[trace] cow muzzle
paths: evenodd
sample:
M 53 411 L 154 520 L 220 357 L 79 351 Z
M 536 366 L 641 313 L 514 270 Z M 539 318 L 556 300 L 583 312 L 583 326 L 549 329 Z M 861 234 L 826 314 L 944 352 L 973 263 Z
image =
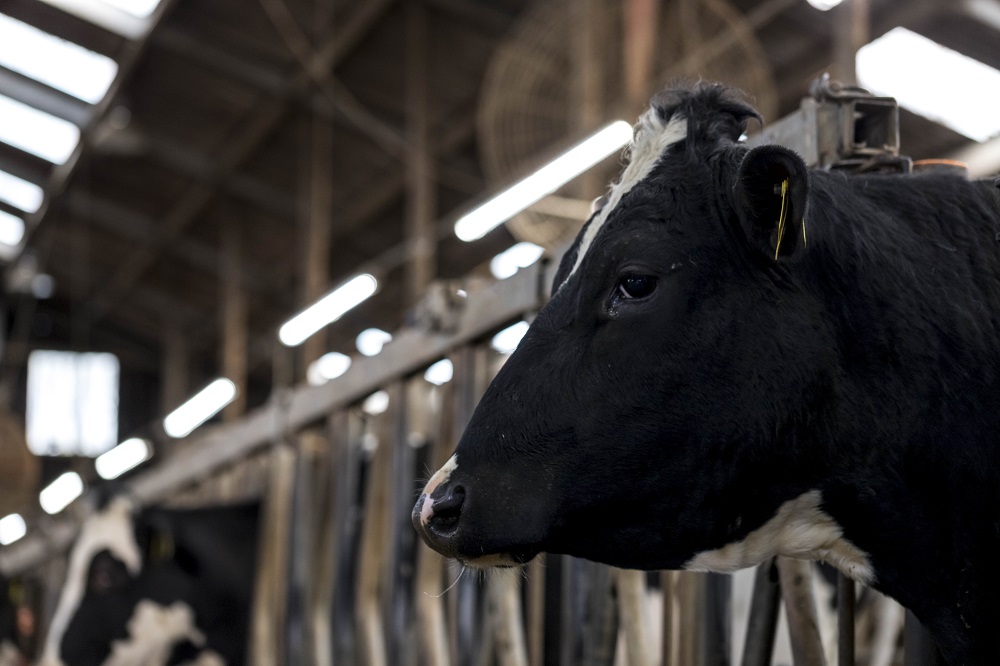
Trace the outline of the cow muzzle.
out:
M 462 485 L 442 484 L 429 493 L 422 493 L 415 505 L 411 517 L 414 527 L 431 548 L 448 557 L 458 557 L 453 540 L 458 528 L 466 495 L 465 489 Z

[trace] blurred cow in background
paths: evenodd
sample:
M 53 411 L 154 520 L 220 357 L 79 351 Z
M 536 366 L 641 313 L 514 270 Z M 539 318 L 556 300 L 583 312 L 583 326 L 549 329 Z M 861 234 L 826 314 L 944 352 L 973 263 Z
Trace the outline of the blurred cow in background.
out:
M 85 522 L 70 554 L 67 575 L 44 647 L 41 665 L 103 666 L 191 664 L 203 666 L 244 663 L 245 659 L 255 570 L 259 508 L 257 504 L 182 510 L 153 508 L 134 511 L 129 501 L 118 497 Z

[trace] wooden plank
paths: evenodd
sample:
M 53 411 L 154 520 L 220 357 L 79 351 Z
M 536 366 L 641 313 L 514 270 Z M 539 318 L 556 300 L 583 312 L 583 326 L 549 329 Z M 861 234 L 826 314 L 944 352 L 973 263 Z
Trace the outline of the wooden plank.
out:
M 236 398 L 223 409 L 223 421 L 232 423 L 246 411 L 248 383 L 248 345 L 249 341 L 248 322 L 248 300 L 242 280 L 242 233 L 231 211 L 227 209 L 221 224 L 221 258 L 220 313 L 221 347 L 220 351 L 222 375 L 234 383 L 237 390 Z
M 289 526 L 294 488 L 296 454 L 294 449 L 284 444 L 279 444 L 273 449 L 270 464 L 271 474 L 264 514 L 258 553 L 258 566 L 252 615 L 250 662 L 255 666 L 267 666 L 284 662 L 284 634 L 287 593 L 286 585 L 290 542 Z
M 809 561 L 779 557 L 777 563 L 788 624 L 793 657 L 794 666 L 825 666 L 826 662 L 819 627 L 815 600 L 812 587 L 812 565 Z

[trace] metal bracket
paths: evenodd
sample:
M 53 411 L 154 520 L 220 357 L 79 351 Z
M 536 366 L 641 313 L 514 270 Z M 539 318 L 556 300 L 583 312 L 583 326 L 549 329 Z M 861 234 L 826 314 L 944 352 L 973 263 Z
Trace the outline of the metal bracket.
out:
M 752 146 L 774 143 L 793 149 L 800 155 L 809 167 L 858 173 L 877 171 L 884 172 L 909 173 L 912 165 L 911 158 L 899 155 L 899 109 L 895 98 L 876 96 L 857 86 L 846 86 L 832 80 L 825 74 L 810 85 L 811 96 L 803 99 L 798 111 L 764 128 L 761 132 L 748 140 L 747 145 Z

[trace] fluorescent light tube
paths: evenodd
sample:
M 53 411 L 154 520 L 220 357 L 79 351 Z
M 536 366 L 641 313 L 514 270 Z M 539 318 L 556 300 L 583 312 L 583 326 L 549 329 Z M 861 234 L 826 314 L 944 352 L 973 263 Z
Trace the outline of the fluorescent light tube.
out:
M 98 475 L 107 480 L 113 479 L 134 468 L 152 457 L 152 448 L 146 440 L 139 438 L 129 438 L 112 449 L 97 457 L 95 461 L 95 467 Z
M 516 349 L 529 327 L 529 323 L 525 321 L 521 321 L 497 333 L 491 340 L 491 347 L 500 354 L 510 354 Z
M 76 472 L 66 472 L 57 478 L 39 493 L 39 501 L 42 508 L 46 513 L 53 514 L 59 513 L 82 494 L 84 489 L 81 477 Z
M 0 200 L 5 202 L 29 214 L 33 214 L 40 208 L 44 195 L 42 187 L 0 170 Z
M 80 129 L 72 123 L 0 94 L 0 141 L 59 165 L 65 163 L 75 150 L 80 138 Z
M 218 378 L 211 383 L 169 414 L 163 421 L 163 426 L 166 433 L 173 438 L 180 438 L 185 437 L 235 399 L 237 392 L 236 386 L 231 380 L 224 378 Z
M 287 346 L 298 346 L 315 333 L 327 325 L 337 320 L 347 312 L 373 295 L 377 288 L 377 281 L 372 275 L 363 274 L 353 278 L 324 297 L 282 325 L 279 331 L 279 340 Z
M 27 530 L 25 521 L 20 514 L 14 513 L 6 516 L 0 520 L 0 545 L 6 546 L 15 542 L 25 536 Z
M 494 277 L 501 280 L 512 276 L 519 270 L 532 265 L 544 254 L 544 248 L 529 242 L 520 242 L 497 255 L 490 261 L 490 270 Z
M 821 11 L 828 11 L 841 4 L 842 0 L 806 0 L 813 7 Z
M 337 352 L 328 352 L 309 365 L 307 372 L 307 380 L 310 385 L 316 386 L 324 384 L 343 375 L 350 367 L 352 362 L 350 357 L 344 354 Z
M 25 228 L 24 222 L 21 218 L 0 210 L 0 245 L 15 248 L 23 239 Z
M 385 344 L 392 340 L 392 335 L 386 331 L 376 328 L 368 328 L 361 332 L 356 339 L 356 346 L 358 350 L 362 355 L 371 357 L 380 353 Z
M 96 104 L 105 96 L 118 71 L 118 65 L 114 60 L 0 13 L 0 65 L 89 103 Z
M 378 415 L 384 413 L 388 408 L 390 400 L 389 394 L 384 390 L 379 390 L 368 396 L 362 403 L 362 410 L 369 415 Z
M 877 94 L 894 97 L 902 107 L 948 127 L 970 138 L 980 142 L 1000 134 L 1000 115 L 996 110 L 1000 103 L 1000 71 L 948 48 L 902 27 L 897 27 L 861 48 L 856 55 L 856 66 L 859 83 Z
M 443 359 L 431 365 L 426 371 L 424 375 L 425 380 L 433 384 L 440 386 L 452 380 L 453 376 L 453 363 L 448 359 Z
M 624 121 L 616 121 L 599 131 L 548 164 L 459 219 L 455 225 L 456 236 L 466 242 L 477 240 L 499 225 L 592 167 L 623 147 L 632 139 L 633 133 L 631 125 Z

